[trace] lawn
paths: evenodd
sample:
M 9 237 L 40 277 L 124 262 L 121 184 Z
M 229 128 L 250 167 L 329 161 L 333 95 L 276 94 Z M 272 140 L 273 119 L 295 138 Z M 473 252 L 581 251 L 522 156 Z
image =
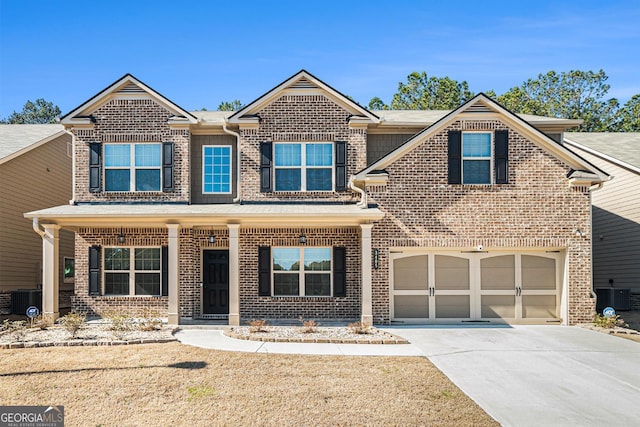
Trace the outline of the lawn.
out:
M 401 357 L 361 357 L 282 355 L 210 351 L 174 343 L 108 347 L 58 347 L 0 350 L 0 405 L 64 405 L 66 426 L 148 426 L 275 425 L 279 426 L 402 425 L 498 425 L 425 358 Z

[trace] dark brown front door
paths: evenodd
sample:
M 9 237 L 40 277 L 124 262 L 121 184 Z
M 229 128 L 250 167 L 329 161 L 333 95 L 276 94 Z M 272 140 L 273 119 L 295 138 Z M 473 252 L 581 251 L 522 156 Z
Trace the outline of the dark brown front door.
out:
M 228 254 L 228 250 L 205 250 L 203 253 L 203 314 L 229 314 L 229 275 Z

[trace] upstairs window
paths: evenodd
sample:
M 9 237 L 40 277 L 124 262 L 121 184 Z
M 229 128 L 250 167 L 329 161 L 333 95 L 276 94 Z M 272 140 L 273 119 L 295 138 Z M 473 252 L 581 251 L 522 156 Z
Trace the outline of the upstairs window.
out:
M 492 133 L 462 133 L 462 180 L 463 184 L 491 184 L 491 169 L 492 156 L 491 149 Z
M 161 191 L 162 144 L 104 144 L 104 168 L 105 190 L 126 192 L 135 191 Z
M 274 153 L 275 181 L 275 191 L 333 191 L 333 143 L 275 143 Z
M 231 194 L 231 146 L 203 146 L 203 194 Z

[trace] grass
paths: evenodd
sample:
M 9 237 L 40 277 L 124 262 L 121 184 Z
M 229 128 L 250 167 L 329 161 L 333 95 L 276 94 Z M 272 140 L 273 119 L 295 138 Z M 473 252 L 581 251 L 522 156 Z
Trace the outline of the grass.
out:
M 0 401 L 4 405 L 64 405 L 66 426 L 134 426 L 159 425 L 188 426 L 233 425 L 321 426 L 328 425 L 498 425 L 426 359 L 406 357 L 357 357 L 284 355 L 219 352 L 170 343 L 114 347 L 59 347 L 5 350 L 0 351 Z

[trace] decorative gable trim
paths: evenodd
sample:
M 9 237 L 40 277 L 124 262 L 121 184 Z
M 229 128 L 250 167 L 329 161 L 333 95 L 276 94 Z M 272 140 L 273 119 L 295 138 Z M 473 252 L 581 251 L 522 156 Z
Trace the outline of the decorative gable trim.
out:
M 429 127 L 417 134 L 395 150 L 356 174 L 355 181 L 365 182 L 368 175 L 372 172 L 384 169 L 402 157 L 420 144 L 443 130 L 456 121 L 464 122 L 497 119 L 501 121 L 530 140 L 541 148 L 569 166 L 574 170 L 578 170 L 589 173 L 594 178 L 591 183 L 599 183 L 609 180 L 609 176 L 590 163 L 537 129 L 484 94 L 480 93 L 466 103 L 446 115 Z
M 91 115 L 97 108 L 115 98 L 126 98 L 131 99 L 150 98 L 168 110 L 173 114 L 171 121 L 188 124 L 194 124 L 198 122 L 198 119 L 190 113 L 140 81 L 130 74 L 126 74 L 103 90 L 70 112 L 60 118 L 63 125 L 91 125 L 95 120 Z
M 312 94 L 325 96 L 351 113 L 353 117 L 364 120 L 368 123 L 380 123 L 379 117 L 311 74 L 305 70 L 301 70 L 286 80 L 233 114 L 229 118 L 229 122 L 236 124 L 254 123 L 258 119 L 256 114 L 266 106 L 284 94 L 308 95 Z

